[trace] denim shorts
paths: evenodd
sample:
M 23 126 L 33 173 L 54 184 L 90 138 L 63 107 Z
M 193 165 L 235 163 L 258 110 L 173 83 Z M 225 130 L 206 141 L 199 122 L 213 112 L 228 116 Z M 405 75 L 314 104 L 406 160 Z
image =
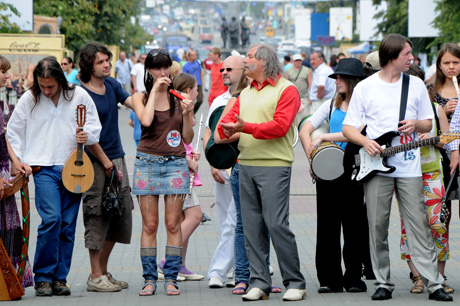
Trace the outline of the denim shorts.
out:
M 187 161 L 185 157 L 173 156 L 157 156 L 139 152 L 137 152 L 134 165 L 133 186 L 133 195 L 152 195 L 189 194 L 190 192 L 190 176 Z

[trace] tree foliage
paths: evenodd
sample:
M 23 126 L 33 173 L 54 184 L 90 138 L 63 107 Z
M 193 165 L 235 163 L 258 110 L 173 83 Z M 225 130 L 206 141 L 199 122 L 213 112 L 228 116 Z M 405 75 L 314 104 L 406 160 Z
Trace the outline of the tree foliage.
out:
M 142 0 L 34 0 L 34 10 L 35 14 L 53 17 L 62 17 L 62 24 L 59 32 L 66 35 L 66 48 L 73 50 L 76 55 L 83 45 L 91 41 L 95 41 L 109 45 L 118 45 L 122 50 L 129 51 L 131 45 L 135 48 L 139 48 L 144 42 L 143 40 L 146 36 L 145 31 L 138 25 L 132 25 L 130 20 L 131 16 L 137 16 L 140 12 Z
M 19 17 L 20 17 L 20 14 L 16 8 L 12 5 L 7 3 L 1 2 L 0 3 L 0 33 L 22 33 L 22 31 L 19 26 L 15 23 L 12 23 L 9 19 L 12 15 L 7 13 L 8 10 L 13 14 Z
M 373 18 L 383 18 L 382 22 L 377 25 L 377 32 L 376 34 L 380 33 L 383 35 L 394 33 L 400 34 L 407 37 L 408 35 L 408 0 L 387 0 L 387 10 L 378 12 Z M 431 43 L 433 42 L 434 38 L 410 38 L 413 44 L 413 48 L 414 52 L 427 52 Z M 383 1 L 381 0 L 373 0 L 373 4 L 378 5 Z
M 456 43 L 460 42 L 460 34 L 459 30 L 460 24 L 460 1 L 456 0 L 437 0 L 436 3 L 437 3 L 436 8 L 437 15 L 434 20 L 433 24 L 440 32 L 439 36 L 435 39 L 432 45 L 441 45 L 447 43 Z

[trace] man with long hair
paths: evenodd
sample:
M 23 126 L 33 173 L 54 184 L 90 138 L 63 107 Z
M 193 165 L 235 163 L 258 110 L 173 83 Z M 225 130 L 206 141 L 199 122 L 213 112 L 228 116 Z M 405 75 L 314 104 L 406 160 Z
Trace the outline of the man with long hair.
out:
M 128 287 L 128 282 L 117 280 L 108 272 L 107 267 L 110 254 L 116 242 L 120 243 L 129 244 L 131 239 L 133 202 L 131 197 L 128 174 L 119 132 L 118 121 L 118 109 L 117 104 L 121 103 L 132 109 L 131 97 L 114 78 L 110 77 L 110 73 L 112 53 L 103 45 L 96 43 L 91 43 L 84 46 L 80 52 L 79 60 L 81 85 L 89 94 L 95 103 L 101 124 L 103 128 L 99 143 L 87 147 L 88 154 L 93 164 L 95 175 L 93 186 L 83 195 L 83 206 L 85 233 L 85 247 L 89 249 L 89 253 L 91 268 L 91 274 L 87 282 L 87 290 L 97 292 L 115 292 Z M 123 174 L 119 186 L 119 204 L 121 208 L 121 217 L 111 217 L 102 213 L 102 196 L 105 180 L 111 173 L 114 166 Z
M 90 96 L 82 89 L 69 84 L 59 63 L 54 57 L 46 57 L 39 62 L 33 72 L 34 84 L 20 99 L 8 123 L 8 138 L 14 151 L 21 161 L 32 166 L 40 166 L 41 170 L 34 174 L 35 192 L 35 204 L 42 221 L 38 228 L 37 243 L 33 267 L 36 296 L 71 295 L 70 288 L 66 286 L 67 278 L 70 268 L 75 238 L 75 231 L 81 198 L 81 194 L 72 193 L 63 186 L 61 173 L 65 162 L 76 146 L 76 142 L 91 145 L 98 142 L 101 128 L 95 105 Z M 81 104 L 86 105 L 86 120 L 84 131 L 79 131 L 75 117 L 76 107 Z
M 295 236 L 289 228 L 289 201 L 291 170 L 294 154 L 292 144 L 294 136 L 294 118 L 300 106 L 300 96 L 295 86 L 289 81 L 281 77 L 282 70 L 275 51 L 271 47 L 264 45 L 251 47 L 244 61 L 245 75 L 253 80 L 248 88 L 244 89 L 232 108 L 222 120 L 217 130 L 221 138 L 228 138 L 236 133 L 240 133 L 239 146 L 239 178 L 241 210 L 246 247 L 250 268 L 249 292 L 241 297 L 246 301 L 268 299 L 272 282 L 267 261 L 270 245 L 268 237 L 269 232 L 273 243 L 280 266 L 283 283 L 287 290 L 282 299 L 290 302 L 306 298 L 306 282 L 300 270 L 300 264 Z

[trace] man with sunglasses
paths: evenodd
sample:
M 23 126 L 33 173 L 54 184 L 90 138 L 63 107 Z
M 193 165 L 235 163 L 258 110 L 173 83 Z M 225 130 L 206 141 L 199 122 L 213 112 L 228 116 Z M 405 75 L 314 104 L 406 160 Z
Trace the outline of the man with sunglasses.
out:
M 226 169 L 217 169 L 211 166 L 211 170 L 214 181 L 215 206 L 219 231 L 219 243 L 217 247 L 208 270 L 209 288 L 222 288 L 227 278 L 227 274 L 233 266 L 234 262 L 234 247 L 236 220 L 236 213 L 229 176 Z M 213 112 L 219 108 L 226 105 L 236 91 L 238 86 L 239 81 L 244 71 L 243 57 L 239 56 L 230 56 L 224 62 L 221 70 L 222 74 L 223 84 L 228 87 L 227 91 L 215 99 L 210 108 L 208 116 L 205 123 L 206 126 L 203 137 L 203 141 L 204 151 L 206 151 L 206 146 L 212 133 L 209 120 Z
M 117 280 L 108 272 L 108 262 L 115 243 L 130 244 L 132 229 L 132 212 L 134 205 L 131 197 L 128 173 L 124 156 L 125 154 L 121 142 L 118 123 L 118 109 L 117 104 L 121 103 L 132 109 L 131 98 L 118 81 L 110 77 L 110 73 L 112 53 L 103 45 L 96 43 L 91 43 L 86 45 L 81 49 L 79 58 L 80 72 L 80 77 L 83 89 L 87 91 L 95 103 L 102 127 L 99 143 L 85 147 L 92 162 L 94 170 L 94 182 L 91 188 L 83 194 L 83 218 L 85 229 L 85 246 L 89 251 L 91 273 L 87 282 L 87 291 L 100 292 L 115 292 L 128 287 L 128 282 Z M 106 179 L 111 175 L 114 165 L 123 174 L 119 179 L 119 196 L 118 200 L 121 207 L 121 216 L 113 217 L 103 214 L 102 201 L 102 195 Z

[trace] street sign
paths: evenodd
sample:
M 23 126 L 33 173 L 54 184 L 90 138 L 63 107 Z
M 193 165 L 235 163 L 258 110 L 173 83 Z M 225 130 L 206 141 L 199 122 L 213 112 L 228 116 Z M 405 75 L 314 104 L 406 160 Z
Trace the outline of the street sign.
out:
M 318 36 L 317 39 L 318 45 L 326 45 L 330 46 L 331 45 L 335 45 L 335 37 L 333 36 Z

